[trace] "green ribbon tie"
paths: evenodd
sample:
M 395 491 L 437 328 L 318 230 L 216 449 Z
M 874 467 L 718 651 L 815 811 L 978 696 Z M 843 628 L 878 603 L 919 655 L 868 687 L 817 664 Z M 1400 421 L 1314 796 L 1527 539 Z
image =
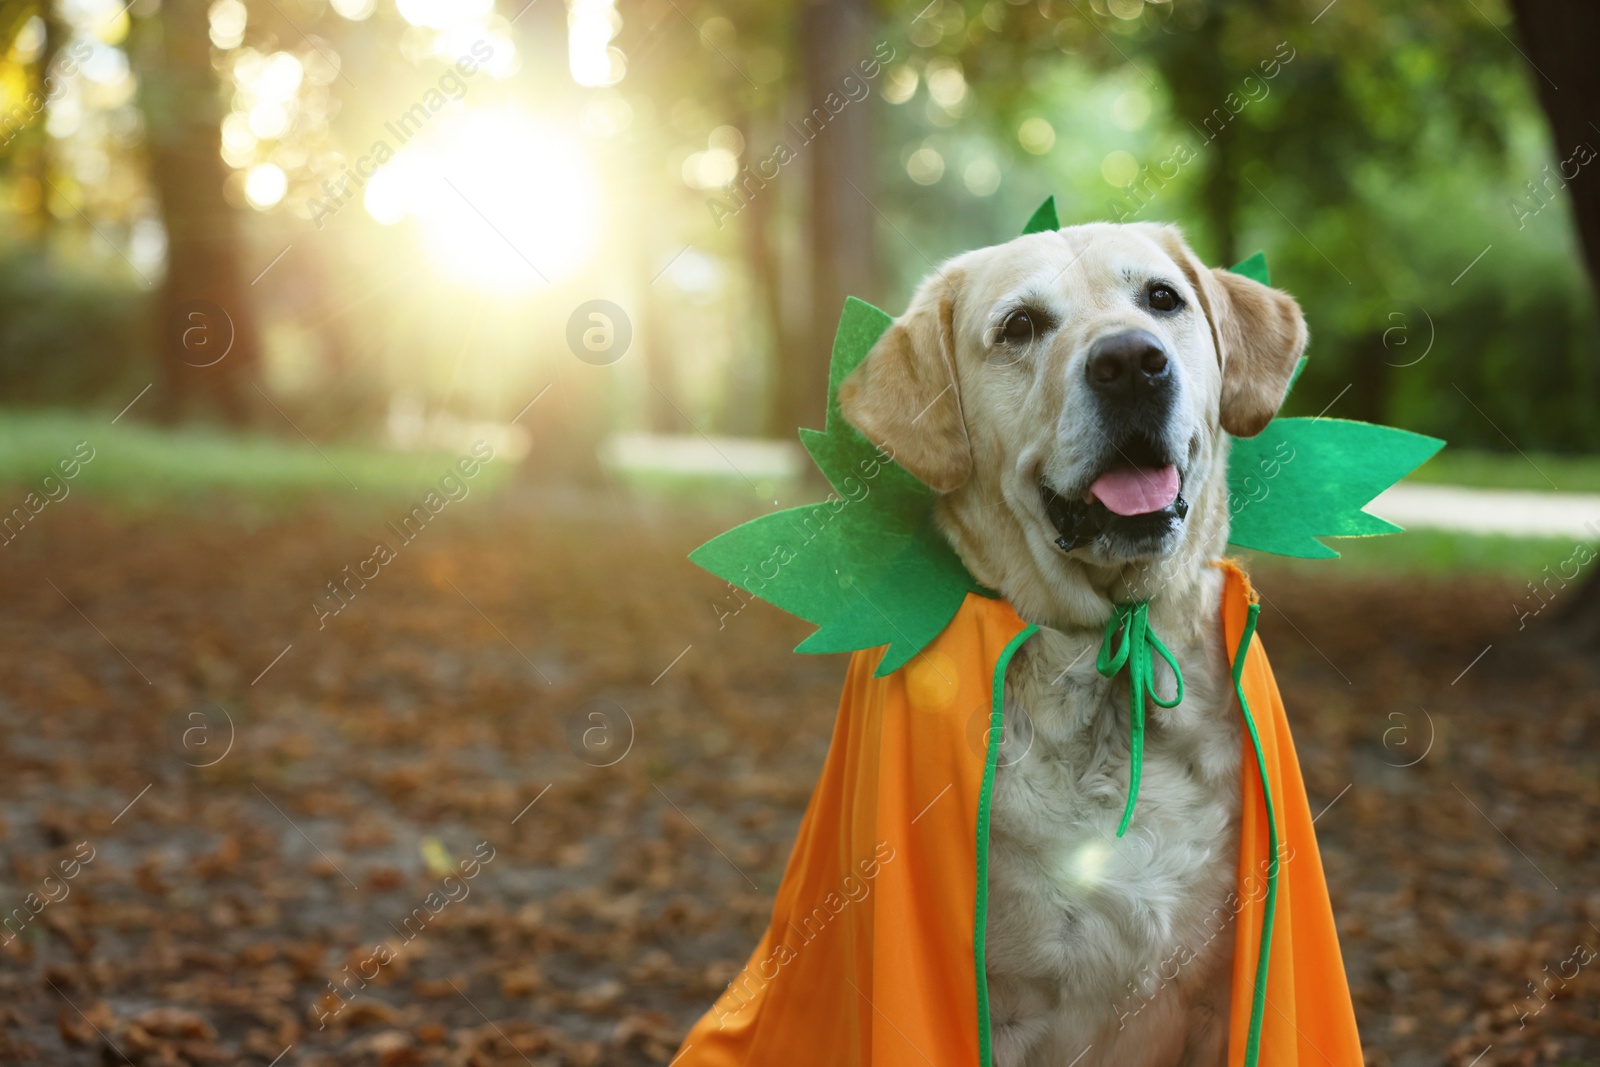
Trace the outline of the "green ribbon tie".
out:
M 1183 678 L 1177 660 L 1150 628 L 1148 617 L 1148 601 L 1116 605 L 1106 624 L 1102 644 L 1096 660 L 1096 668 L 1104 677 L 1113 678 L 1127 666 L 1130 697 L 1130 773 L 1129 792 L 1117 835 L 1122 838 L 1130 824 L 1140 787 L 1145 727 L 1146 698 L 1162 708 L 1172 708 L 1180 703 L 1184 694 Z M 1162 700 L 1154 690 L 1154 654 L 1160 655 L 1171 668 L 1176 679 L 1176 695 L 1170 702 Z M 1116 642 L 1119 632 L 1122 639 Z

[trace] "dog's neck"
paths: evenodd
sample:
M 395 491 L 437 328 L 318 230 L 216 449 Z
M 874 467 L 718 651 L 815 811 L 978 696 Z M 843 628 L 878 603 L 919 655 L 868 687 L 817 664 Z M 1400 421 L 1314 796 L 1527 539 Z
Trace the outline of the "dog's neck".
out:
M 1023 619 L 1038 626 L 1070 633 L 1100 633 L 1117 604 L 1148 601 L 1152 625 L 1169 644 L 1202 640 L 1206 630 L 1214 627 L 1221 594 L 1221 573 L 1209 564 L 1224 555 L 1229 525 L 1225 444 L 1211 478 L 1195 490 L 1183 539 L 1177 551 L 1164 558 L 1104 564 L 1049 548 L 1041 551 L 1026 535 L 1022 522 L 1006 503 L 997 482 L 980 478 L 941 499 L 936 516 L 946 536 L 973 576 L 1007 600 Z

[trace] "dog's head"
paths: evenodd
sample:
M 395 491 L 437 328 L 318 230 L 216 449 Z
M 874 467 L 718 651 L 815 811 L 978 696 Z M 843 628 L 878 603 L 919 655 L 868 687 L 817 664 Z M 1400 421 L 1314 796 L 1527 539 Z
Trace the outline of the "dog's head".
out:
M 1052 585 L 1092 571 L 1105 576 L 1179 555 L 1218 554 L 1227 540 L 1226 437 L 1260 433 L 1279 407 L 1307 338 L 1303 315 L 1292 297 L 1247 278 L 1203 266 L 1174 227 L 1151 224 L 1091 224 L 1031 235 L 955 258 L 923 282 L 910 305 L 839 389 L 845 418 L 920 479 L 944 495 L 940 516 L 970 568 L 1015 602 L 1026 597 L 1030 583 Z

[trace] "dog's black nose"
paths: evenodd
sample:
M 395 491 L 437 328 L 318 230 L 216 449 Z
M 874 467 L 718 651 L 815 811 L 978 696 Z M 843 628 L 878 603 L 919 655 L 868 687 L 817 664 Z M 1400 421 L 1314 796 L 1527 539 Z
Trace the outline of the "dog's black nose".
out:
M 1169 360 L 1161 343 L 1153 334 L 1143 330 L 1131 330 L 1101 338 L 1092 345 L 1087 362 L 1087 375 L 1093 388 L 1108 399 L 1131 401 L 1139 397 L 1163 391 L 1169 386 L 1172 376 Z

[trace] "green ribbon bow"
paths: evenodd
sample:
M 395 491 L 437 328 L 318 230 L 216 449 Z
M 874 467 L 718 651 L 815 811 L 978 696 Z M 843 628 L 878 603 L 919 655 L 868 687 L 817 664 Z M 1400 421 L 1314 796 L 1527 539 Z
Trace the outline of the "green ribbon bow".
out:
M 1117 834 L 1121 838 L 1131 821 L 1140 787 L 1145 726 L 1146 698 L 1162 708 L 1173 708 L 1182 701 L 1184 693 L 1183 677 L 1177 660 L 1149 627 L 1147 601 L 1126 604 L 1118 604 L 1106 624 L 1102 644 L 1096 659 L 1096 668 L 1104 677 L 1113 678 L 1127 666 L 1130 696 L 1130 778 L 1128 796 Z M 1176 679 L 1176 695 L 1170 702 L 1162 700 L 1154 689 L 1154 654 L 1160 655 L 1171 668 Z M 1122 635 L 1120 644 L 1115 643 L 1119 630 Z

